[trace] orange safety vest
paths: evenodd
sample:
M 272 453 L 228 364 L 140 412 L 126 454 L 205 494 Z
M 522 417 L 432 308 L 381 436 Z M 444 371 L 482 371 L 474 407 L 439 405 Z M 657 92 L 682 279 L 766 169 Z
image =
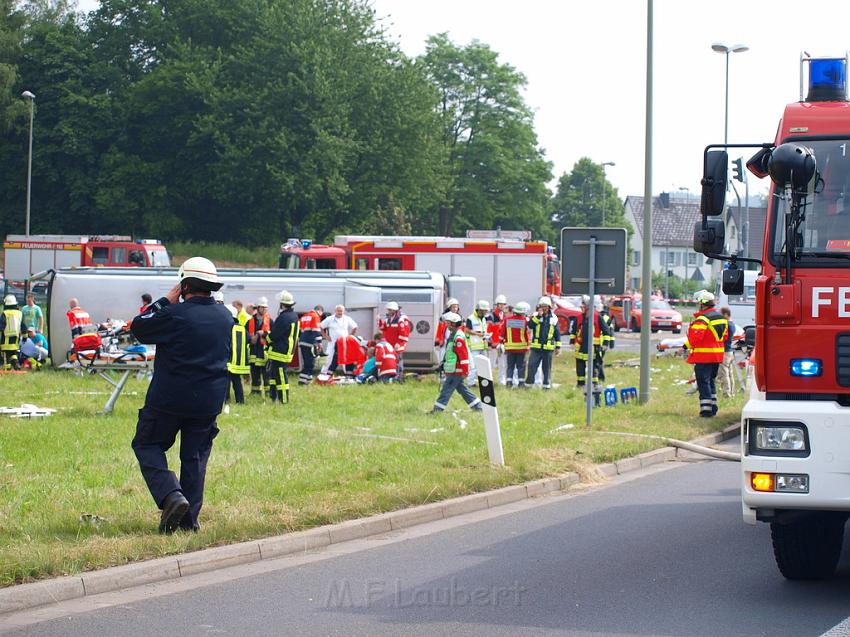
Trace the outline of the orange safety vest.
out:
M 694 319 L 690 324 L 686 344 L 689 353 L 687 363 L 722 363 L 724 356 L 724 343 L 729 322 L 717 311 L 712 308 L 704 312 L 698 312 L 694 315 Z
M 523 315 L 513 314 L 502 321 L 501 326 L 500 335 L 505 344 L 505 351 L 517 353 L 526 352 L 529 350 L 528 318 Z

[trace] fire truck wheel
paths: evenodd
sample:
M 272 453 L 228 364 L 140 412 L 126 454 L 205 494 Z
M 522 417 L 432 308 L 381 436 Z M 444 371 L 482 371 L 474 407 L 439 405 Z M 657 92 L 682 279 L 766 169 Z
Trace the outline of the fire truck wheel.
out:
M 782 524 L 774 522 L 770 526 L 775 559 L 778 567 L 783 576 L 792 580 L 824 579 L 833 575 L 841 553 L 846 518 L 843 514 L 821 513 L 790 523 Z

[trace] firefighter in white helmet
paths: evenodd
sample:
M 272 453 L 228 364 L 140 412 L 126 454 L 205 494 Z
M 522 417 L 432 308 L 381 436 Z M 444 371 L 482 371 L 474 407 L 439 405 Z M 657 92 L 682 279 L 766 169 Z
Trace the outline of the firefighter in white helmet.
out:
M 499 294 L 494 300 L 494 305 L 493 310 L 486 316 L 488 331 L 490 338 L 488 344 L 488 355 L 493 370 L 498 369 L 498 380 L 502 385 L 506 385 L 506 361 L 505 348 L 501 336 L 502 325 L 506 315 L 505 309 L 507 305 L 507 299 L 505 295 Z M 494 378 L 496 373 L 494 370 Z
M 28 326 L 24 325 L 22 314 L 16 298 L 12 293 L 4 297 L 4 308 L 0 316 L 0 358 L 0 365 L 4 369 L 19 369 L 20 363 L 18 355 L 19 351 L 21 334 L 26 332 Z
M 699 307 L 690 324 L 685 345 L 689 352 L 687 362 L 693 364 L 700 401 L 700 417 L 712 417 L 717 414 L 718 408 L 716 390 L 716 379 L 720 365 L 723 361 L 728 320 L 715 309 L 715 296 L 706 290 L 700 290 L 693 296 Z
M 269 385 L 267 348 L 268 338 L 271 331 L 272 321 L 268 311 L 268 297 L 262 296 L 255 303 L 256 311 L 247 324 L 247 330 L 249 341 L 249 363 L 251 367 L 251 395 L 261 396 Z
M 501 336 L 506 353 L 506 365 L 505 376 L 507 385 L 521 387 L 525 385 L 526 357 L 529 350 L 530 336 L 528 325 L 528 315 L 531 309 L 527 302 L 521 301 L 516 304 L 513 313 L 506 316 L 501 326 Z M 516 374 L 517 381 L 513 380 Z
M 538 301 L 536 314 L 529 321 L 528 327 L 531 331 L 530 353 L 525 387 L 532 386 L 538 367 L 542 368 L 543 389 L 551 389 L 551 368 L 553 355 L 560 353 L 561 339 L 557 319 L 552 313 L 552 300 L 547 296 L 543 296 Z
M 448 298 L 444 311 L 437 326 L 435 334 L 435 346 L 438 350 L 440 359 L 442 357 L 446 342 L 447 324 L 443 317 L 445 314 L 450 312 L 460 314 L 460 306 L 459 301 L 455 298 Z
M 222 409 L 228 389 L 227 364 L 230 356 L 232 316 L 224 305 L 215 303 L 210 294 L 222 287 L 214 264 L 201 256 L 185 260 L 178 273 L 179 281 L 164 297 L 154 302 L 132 321 L 131 331 L 140 342 L 157 346 L 153 375 L 139 419 L 132 445 L 143 476 L 157 506 L 162 510 L 159 529 L 163 533 L 171 533 L 178 529 L 195 530 L 199 528 L 198 516 L 202 505 L 206 467 L 214 438 L 218 432 L 215 419 Z M 181 437 L 180 446 L 181 470 L 179 479 L 168 467 L 166 452 L 173 444 L 178 433 Z
M 398 302 L 390 300 L 386 305 L 386 315 L 378 320 L 378 329 L 386 340 L 393 348 L 397 357 L 397 378 L 399 382 L 404 382 L 404 353 L 408 344 L 412 328 L 410 319 L 402 312 Z
M 270 396 L 273 402 L 289 402 L 289 389 L 287 366 L 292 362 L 299 339 L 300 326 L 298 314 L 294 311 L 295 300 L 293 295 L 287 290 L 283 290 L 277 296 L 280 308 L 280 312 L 275 320 L 270 333 L 268 357 L 269 361 L 269 376 Z
M 448 326 L 448 339 L 443 359 L 439 368 L 444 374 L 444 378 L 439 395 L 430 413 L 440 413 L 444 412 L 454 392 L 459 392 L 470 408 L 476 411 L 483 411 L 482 401 L 464 384 L 464 377 L 468 374 L 471 358 L 467 343 L 463 333 L 463 320 L 459 314 L 452 312 L 447 312 L 442 317 Z
M 467 380 L 467 384 L 471 386 L 477 383 L 477 375 L 474 360 L 475 355 L 486 355 L 490 335 L 488 331 L 486 318 L 490 311 L 490 305 L 488 301 L 479 299 L 473 312 L 466 320 L 465 325 L 465 329 L 468 347 L 470 351 L 470 362 Z

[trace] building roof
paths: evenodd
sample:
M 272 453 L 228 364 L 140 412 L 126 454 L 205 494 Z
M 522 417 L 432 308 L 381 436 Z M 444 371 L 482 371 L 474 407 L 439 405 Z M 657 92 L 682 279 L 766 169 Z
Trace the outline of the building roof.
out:
M 695 223 L 701 220 L 699 200 L 695 198 L 675 197 L 665 193 L 661 196 L 652 198 L 652 246 L 689 247 L 693 246 L 693 231 Z M 644 214 L 644 197 L 628 196 L 625 201 L 626 208 L 630 209 L 636 221 L 635 232 L 642 237 Z M 751 228 L 753 225 L 753 220 L 751 215 Z M 666 203 L 666 207 L 661 204 Z
M 767 211 L 767 207 L 749 205 L 749 237 L 746 257 L 761 259 L 764 241 L 764 236 Z M 728 209 L 730 215 L 739 229 L 743 229 L 743 220 L 739 217 L 746 217 L 746 208 L 742 207 L 740 215 L 737 206 L 729 206 Z

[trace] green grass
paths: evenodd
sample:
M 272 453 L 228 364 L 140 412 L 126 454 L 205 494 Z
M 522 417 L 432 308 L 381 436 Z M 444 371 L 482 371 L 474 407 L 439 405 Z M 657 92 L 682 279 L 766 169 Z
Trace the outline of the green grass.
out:
M 459 413 L 425 416 L 437 395 L 439 387 L 432 376 L 400 386 L 293 387 L 292 404 L 283 406 L 252 401 L 219 418 L 220 429 L 209 465 L 200 534 L 157 535 L 158 512 L 147 491 L 130 448 L 138 408 L 144 403 L 145 381 L 131 380 L 111 416 L 96 415 L 108 396 L 108 387 L 100 378 L 55 371 L 1 377 L 3 405 L 31 402 L 60 411 L 45 419 L 0 419 L 0 584 L 5 585 L 302 529 L 571 471 L 597 480 L 592 464 L 623 458 L 659 446 L 653 441 L 623 438 L 584 431 L 584 404 L 574 388 L 573 356 L 566 352 L 557 361 L 554 380 L 563 384 L 553 392 L 497 390 L 507 467 L 489 466 L 481 414 L 470 413 L 457 395 L 448 406 Z M 658 434 L 687 439 L 737 421 L 743 398 L 723 402 L 719 419 L 697 418 L 697 399 L 674 382 L 690 377 L 691 369 L 679 359 L 652 359 L 654 397 L 647 406 L 629 405 L 594 411 L 594 429 Z M 607 379 L 619 386 L 638 386 L 638 368 L 611 367 Z M 85 522 L 84 514 L 99 516 L 100 523 Z M 175 448 L 168 454 L 173 467 L 177 463 Z M 554 431 L 557 426 L 570 423 L 576 428 Z M 625 359 L 626 355 L 611 353 L 610 360 Z
M 249 247 L 236 244 L 230 244 L 199 242 L 180 242 L 174 241 L 167 244 L 168 251 L 172 256 L 173 265 L 178 265 L 191 256 L 203 256 L 213 261 L 219 267 L 253 267 L 276 268 L 278 264 L 280 245 Z

